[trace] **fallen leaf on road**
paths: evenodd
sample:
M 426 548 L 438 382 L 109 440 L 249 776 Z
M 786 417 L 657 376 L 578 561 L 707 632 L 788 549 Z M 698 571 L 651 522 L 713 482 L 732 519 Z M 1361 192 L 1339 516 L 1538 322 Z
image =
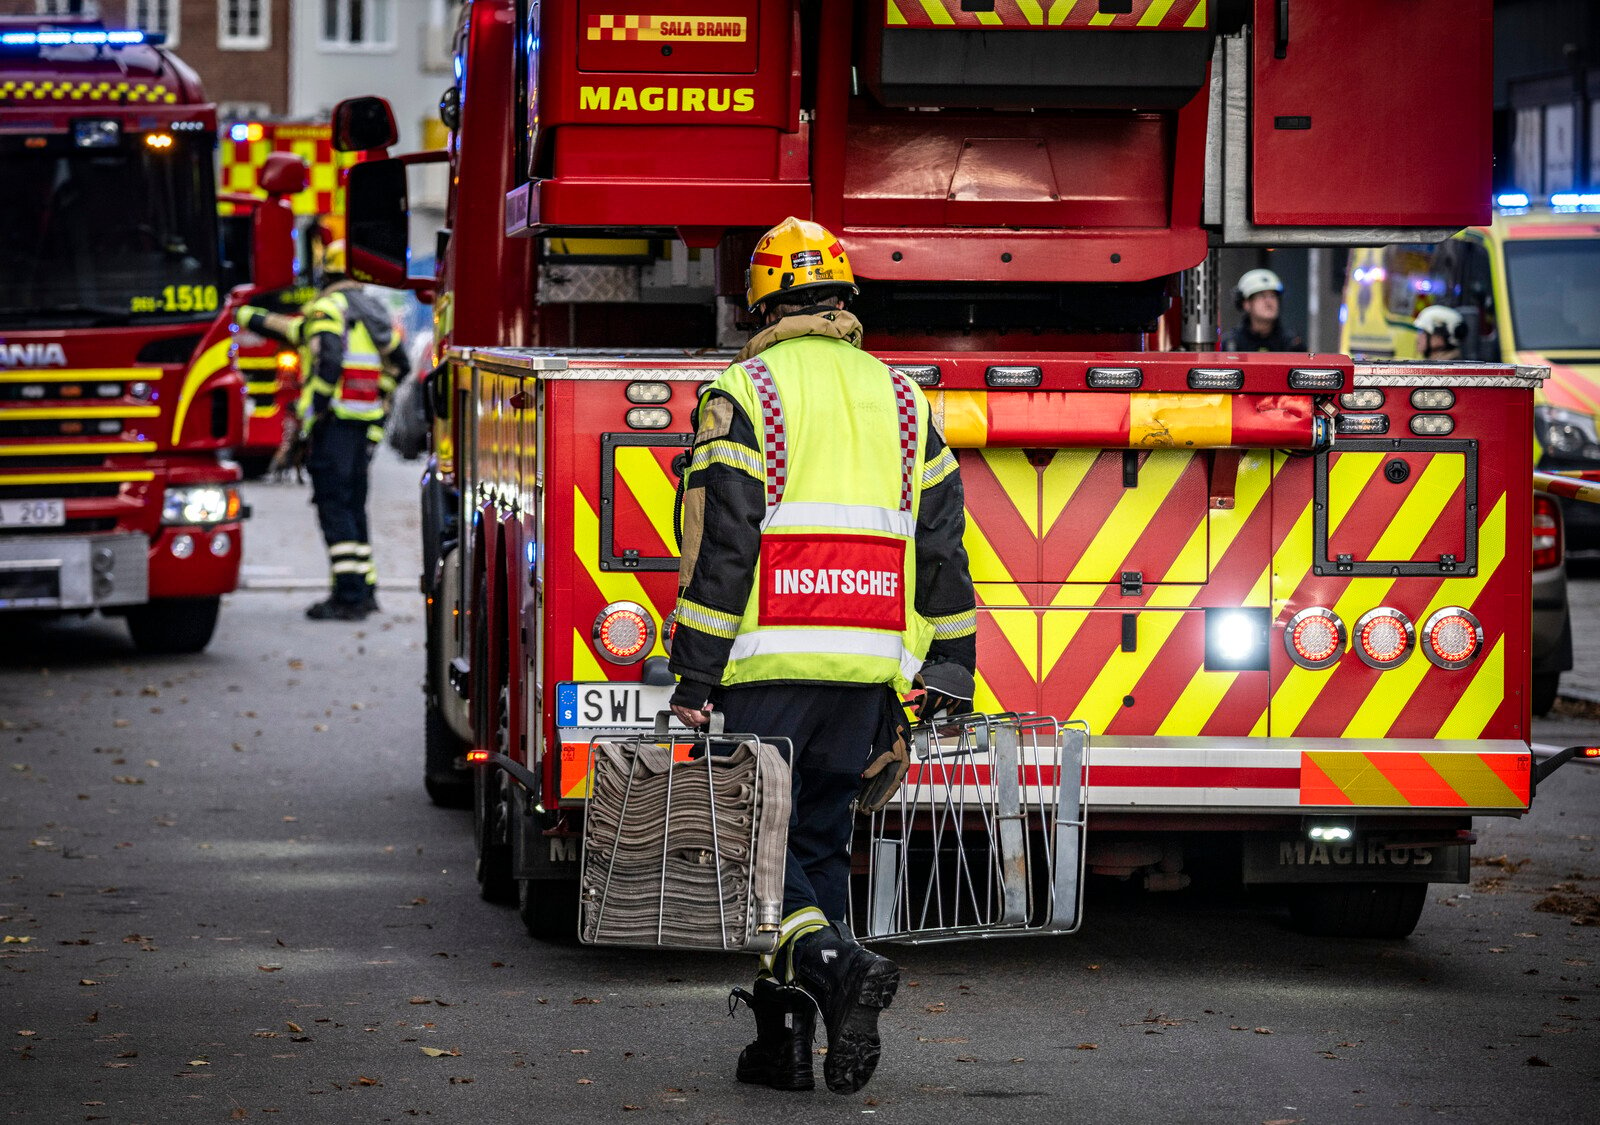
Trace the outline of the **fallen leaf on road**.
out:
M 590 1049 L 578 1048 L 580 1049 L 569 1049 L 568 1052 L 577 1055 L 586 1055 L 590 1053 Z
M 22 936 L 4 935 L 3 944 L 25 944 L 29 943 L 34 939 L 30 936 Z
M 296 1023 L 291 1021 L 286 1021 L 286 1028 L 291 1032 L 297 1034 L 303 1033 L 302 1027 Z
M 919 1036 L 917 1041 L 922 1042 L 942 1044 L 965 1043 L 971 1041 L 966 1037 L 953 1036 L 949 1037 L 923 1037 Z
M 145 784 L 145 779 L 126 775 L 118 775 L 113 777 L 113 781 L 120 784 L 135 785 L 141 785 Z
M 974 1056 L 964 1055 L 962 1056 L 957 1056 L 955 1061 L 960 1062 L 968 1063 L 977 1061 Z
M 230 1120 L 243 1120 L 248 1118 L 248 1111 L 243 1107 L 236 1107 L 230 1115 Z
M 267 964 L 265 965 L 258 965 L 257 967 L 259 971 L 268 972 L 274 972 L 282 970 L 282 966 L 278 964 Z
M 187 1065 L 193 1067 L 208 1066 L 210 1065 L 208 1061 L 201 1059 L 194 1060 L 190 1060 Z
M 642 1108 L 637 1105 L 625 1104 L 621 1107 L 625 1111 L 634 1111 Z
M 925 1011 L 931 1013 L 941 1013 L 947 1010 L 945 1002 L 938 1002 L 925 1005 Z
M 101 982 L 91 979 L 84 978 L 78 982 L 80 986 L 96 986 Z
M 1260 1027 L 1253 1029 L 1256 1034 L 1267 1035 L 1273 1034 L 1272 1033 L 1271 1029 L 1263 1027 Z
M 1098 1050 L 1098 1044 L 1096 1043 L 1085 1042 L 1077 1045 L 1076 1050 Z
M 24 1037 L 32 1037 L 37 1035 L 37 1031 L 24 1029 L 17 1031 L 17 1035 Z
M 585 1005 L 600 1004 L 601 1001 L 587 997 L 580 997 L 575 999 L 571 1002 L 575 1005 Z
M 1526 1065 L 1533 1067 L 1548 1067 L 1552 1065 L 1538 1056 L 1531 1056 L 1526 1060 Z
M 380 1080 L 365 1076 L 359 1076 L 356 1080 L 357 1084 L 364 1086 L 375 1086 L 380 1084 Z
M 446 1049 L 442 1049 L 430 1047 L 422 1047 L 418 1049 L 430 1057 L 459 1057 L 461 1053 L 458 1048 Z
M 130 720 L 126 719 L 114 719 L 112 725 L 116 728 L 125 728 L 130 726 Z
M 577 1080 L 577 1084 L 582 1085 L 589 1085 L 593 1084 L 593 1080 L 586 1078 L 581 1078 Z
M 454 1085 L 459 1084 L 470 1084 L 474 1082 L 474 1078 L 461 1076 L 451 1076 L 449 1079 L 450 1084 Z

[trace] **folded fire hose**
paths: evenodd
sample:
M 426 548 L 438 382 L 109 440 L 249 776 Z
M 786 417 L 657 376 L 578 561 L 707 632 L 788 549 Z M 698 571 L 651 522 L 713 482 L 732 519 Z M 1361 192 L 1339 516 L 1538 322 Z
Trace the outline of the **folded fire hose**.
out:
M 785 752 L 753 735 L 725 735 L 715 714 L 713 729 L 705 735 L 668 734 L 663 713 L 651 738 L 634 741 L 597 741 L 590 747 L 591 792 L 585 818 L 581 887 L 582 917 L 579 936 L 584 943 L 766 952 L 775 946 L 781 911 L 791 784 Z

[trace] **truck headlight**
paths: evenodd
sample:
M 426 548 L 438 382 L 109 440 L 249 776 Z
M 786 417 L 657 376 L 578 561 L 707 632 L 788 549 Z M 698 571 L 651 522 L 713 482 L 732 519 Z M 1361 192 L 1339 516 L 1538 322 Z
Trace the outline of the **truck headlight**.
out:
M 1537 406 L 1534 413 L 1535 426 L 1540 441 L 1546 450 L 1562 457 L 1585 456 L 1600 460 L 1600 438 L 1597 434 L 1594 416 L 1553 406 Z
M 201 525 L 218 523 L 240 517 L 241 503 L 237 489 L 218 484 L 167 488 L 164 493 L 162 523 L 168 525 Z

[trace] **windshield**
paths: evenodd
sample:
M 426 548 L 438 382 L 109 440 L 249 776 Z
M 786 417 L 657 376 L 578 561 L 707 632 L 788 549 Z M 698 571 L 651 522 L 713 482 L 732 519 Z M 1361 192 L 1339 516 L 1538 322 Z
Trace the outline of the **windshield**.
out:
M 214 136 L 201 133 L 122 134 L 111 147 L 81 147 L 64 135 L 0 137 L 0 262 L 4 262 L 5 284 L 0 286 L 0 327 L 63 327 L 211 319 L 219 307 L 217 216 L 212 159 Z
M 1600 349 L 1600 239 L 1543 239 L 1508 242 L 1504 247 L 1516 345 L 1520 349 L 1551 352 L 1566 349 Z

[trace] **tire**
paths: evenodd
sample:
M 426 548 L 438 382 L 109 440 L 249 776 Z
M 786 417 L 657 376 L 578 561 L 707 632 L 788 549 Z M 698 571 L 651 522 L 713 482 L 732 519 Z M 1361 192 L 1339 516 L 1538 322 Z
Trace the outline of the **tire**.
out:
M 1542 717 L 1549 714 L 1555 703 L 1558 693 L 1560 672 L 1551 672 L 1533 675 L 1531 683 L 1530 704 L 1533 715 Z
M 243 479 L 248 480 L 256 480 L 265 476 L 271 464 L 272 454 L 250 454 L 237 456 L 237 461 L 240 466 Z
M 434 804 L 442 808 L 469 809 L 474 807 L 472 772 L 457 768 L 457 760 L 464 755 L 468 745 L 459 739 L 446 721 L 435 703 L 430 700 L 425 703 L 425 772 L 424 783 L 426 791 Z
M 518 913 L 530 936 L 536 939 L 555 943 L 576 944 L 578 937 L 579 911 L 579 883 L 573 879 L 526 879 L 518 881 L 517 890 Z
M 214 633 L 220 606 L 220 596 L 203 598 L 173 598 L 153 600 L 143 605 L 129 607 L 126 614 L 128 626 L 134 645 L 140 652 L 148 654 L 189 654 L 201 652 L 209 643 Z
M 1316 936 L 1399 939 L 1410 935 L 1415 929 L 1426 901 L 1429 883 L 1347 883 L 1296 887 L 1291 899 L 1290 914 L 1293 925 L 1303 932 Z
M 474 821 L 476 846 L 475 875 L 479 884 L 481 897 L 488 902 L 505 905 L 517 902 L 517 885 L 512 876 L 512 849 L 509 837 L 509 797 L 503 775 L 496 769 L 481 767 L 475 771 Z

